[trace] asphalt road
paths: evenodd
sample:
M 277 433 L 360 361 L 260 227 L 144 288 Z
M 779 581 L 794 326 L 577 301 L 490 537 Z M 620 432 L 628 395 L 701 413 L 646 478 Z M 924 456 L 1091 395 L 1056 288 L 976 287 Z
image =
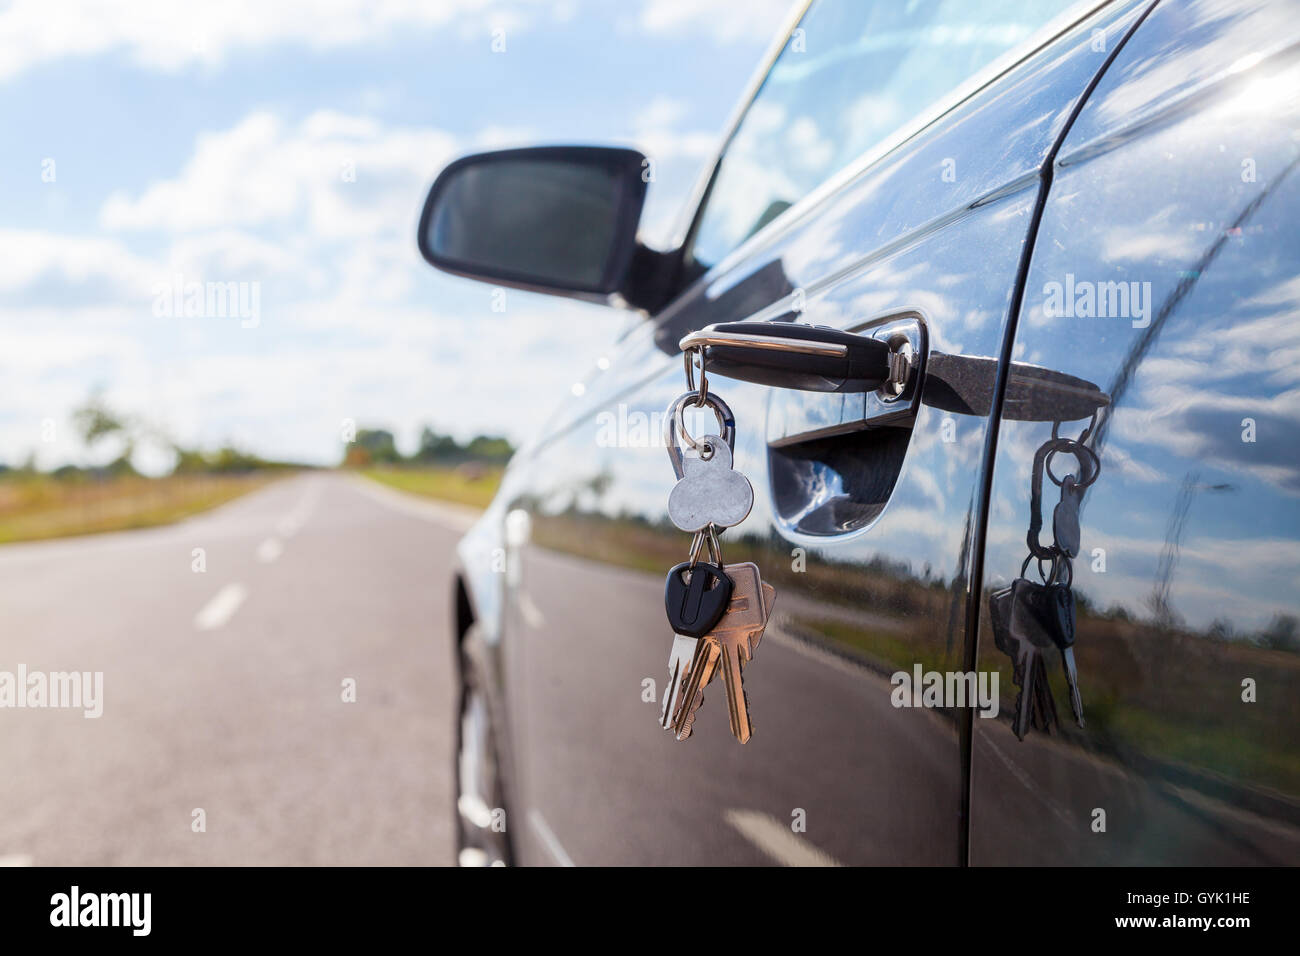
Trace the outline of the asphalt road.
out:
M 81 709 L 0 709 L 0 864 L 77 865 L 452 864 L 453 660 L 448 628 L 453 547 L 472 519 L 467 512 L 333 473 L 284 480 L 204 515 L 167 528 L 0 548 L 0 672 L 103 672 L 102 717 L 87 719 Z M 959 758 L 954 727 L 931 712 L 895 709 L 886 678 L 784 634 L 783 616 L 799 612 L 799 595 L 786 594 L 763 641 L 762 665 L 745 674 L 760 733 L 743 750 L 730 740 L 719 688 L 712 689 L 695 740 L 680 745 L 658 728 L 642 680 L 663 675 L 662 585 L 652 576 L 530 548 L 513 619 L 527 691 L 518 702 L 516 750 L 532 784 L 516 835 L 524 863 L 956 863 Z M 1180 788 L 1161 787 L 1047 737 L 1014 742 L 1004 722 L 977 722 L 973 856 L 981 862 L 1177 862 L 1211 859 L 1233 864 L 1289 862 L 1300 852 L 1300 829 Z M 1088 825 L 1093 807 L 1110 807 L 1113 837 L 1101 845 Z M 806 811 L 807 833 L 791 833 L 792 807 Z M 345 682 L 355 682 L 355 701 L 345 701 Z
M 196 864 L 452 864 L 453 661 L 447 635 L 451 555 L 467 517 L 453 508 L 410 502 L 385 489 L 333 474 L 286 479 L 204 515 L 165 528 L 0 548 L 0 671 L 103 671 L 103 713 L 97 720 L 70 709 L 0 708 L 0 863 L 45 865 Z M 343 701 L 347 680 L 355 681 L 355 702 Z M 203 549 L 204 571 L 196 571 L 195 549 Z M 196 833 L 199 808 L 205 829 Z

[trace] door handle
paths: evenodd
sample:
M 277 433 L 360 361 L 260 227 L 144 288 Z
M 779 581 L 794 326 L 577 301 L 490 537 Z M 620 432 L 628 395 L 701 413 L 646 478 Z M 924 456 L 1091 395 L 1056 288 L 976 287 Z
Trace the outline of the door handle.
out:
M 832 328 L 785 321 L 760 322 L 742 321 L 708 326 L 684 336 L 678 344 L 682 351 L 700 351 L 709 373 L 775 387 L 830 393 L 903 392 L 913 370 L 915 357 L 911 349 L 865 335 Z
M 898 478 L 920 401 L 928 343 L 925 319 L 916 310 L 900 310 L 871 317 L 849 331 L 788 321 L 723 323 L 705 328 L 681 338 L 690 383 L 697 351 L 707 372 L 775 387 L 767 395 L 766 434 L 772 509 L 779 524 L 794 532 L 823 536 L 841 535 L 866 528 L 881 513 Z

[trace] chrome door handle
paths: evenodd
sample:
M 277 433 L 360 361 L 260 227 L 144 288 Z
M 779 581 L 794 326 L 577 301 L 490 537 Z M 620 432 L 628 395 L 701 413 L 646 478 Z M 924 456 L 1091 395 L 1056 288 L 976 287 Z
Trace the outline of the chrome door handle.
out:
M 701 351 L 708 373 L 771 386 L 819 392 L 846 393 L 874 392 L 883 388 L 901 391 L 912 371 L 911 356 L 874 337 L 833 328 L 792 322 L 741 322 L 712 325 L 684 336 L 678 344 L 683 351 Z

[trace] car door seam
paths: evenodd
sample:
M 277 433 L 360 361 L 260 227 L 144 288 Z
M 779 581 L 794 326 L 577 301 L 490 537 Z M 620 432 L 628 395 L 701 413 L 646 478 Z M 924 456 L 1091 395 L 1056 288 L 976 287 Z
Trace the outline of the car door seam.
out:
M 964 649 L 964 668 L 973 673 L 978 663 L 980 609 L 983 601 L 984 556 L 1000 420 L 1005 397 L 1008 375 L 1033 252 L 1051 188 L 1056 157 L 1071 129 L 1096 88 L 1127 43 L 1160 1 L 1153 0 L 1136 18 L 1080 93 L 1039 171 L 1040 185 L 1021 253 L 1002 343 L 983 449 L 980 482 L 975 503 L 975 519 L 970 550 L 970 569 L 968 578 Z M 973 726 L 972 712 L 968 709 L 962 712 L 959 726 L 962 764 L 962 784 L 959 865 L 970 866 L 971 792 Z

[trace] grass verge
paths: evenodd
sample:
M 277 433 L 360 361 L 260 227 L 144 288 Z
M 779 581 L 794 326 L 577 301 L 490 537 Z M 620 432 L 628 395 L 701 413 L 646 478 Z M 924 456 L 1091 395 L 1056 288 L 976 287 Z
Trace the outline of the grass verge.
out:
M 499 467 L 467 468 L 463 467 L 402 467 L 398 468 L 371 468 L 360 471 L 366 477 L 397 489 L 422 496 L 483 509 L 489 505 L 499 486 L 503 469 Z
M 126 476 L 100 480 L 63 480 L 44 475 L 6 477 L 0 481 L 0 544 L 133 529 L 167 524 L 222 504 L 272 481 L 270 474 L 257 473 L 249 475 L 186 475 L 157 478 Z

